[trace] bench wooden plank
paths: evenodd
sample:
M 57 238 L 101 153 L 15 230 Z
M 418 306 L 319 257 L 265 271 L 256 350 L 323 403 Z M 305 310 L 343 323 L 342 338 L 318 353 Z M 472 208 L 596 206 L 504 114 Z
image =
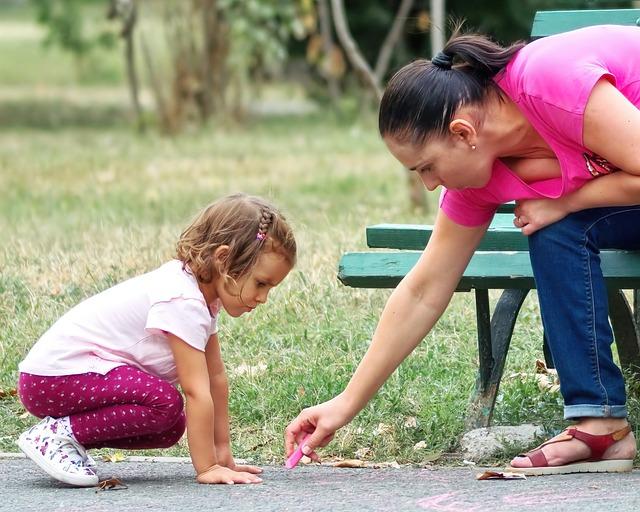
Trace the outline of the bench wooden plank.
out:
M 487 252 L 477 251 L 472 258 L 456 291 L 469 291 L 473 289 L 534 289 L 535 285 L 528 252 L 524 251 Z M 386 251 L 384 252 L 355 252 L 345 253 L 339 262 L 338 279 L 347 286 L 363 288 L 394 288 L 415 264 L 421 253 L 420 251 Z M 603 273 L 609 286 L 618 289 L 633 289 L 640 288 L 640 251 L 602 251 L 601 256 Z
M 531 38 L 537 38 L 556 34 L 576 29 L 605 23 L 610 24 L 633 26 L 640 26 L 640 9 L 607 9 L 605 10 L 585 10 L 555 11 L 538 11 L 534 18 L 531 33 Z
M 500 205 L 496 211 L 498 213 L 513 213 L 515 208 L 515 203 L 516 202 L 512 201 Z
M 366 228 L 367 246 L 373 248 L 386 248 L 416 250 L 422 250 L 431 236 L 433 225 L 405 224 L 377 224 Z M 496 214 L 487 232 L 479 245 L 478 250 L 489 251 L 528 251 L 528 239 L 513 224 L 514 214 Z

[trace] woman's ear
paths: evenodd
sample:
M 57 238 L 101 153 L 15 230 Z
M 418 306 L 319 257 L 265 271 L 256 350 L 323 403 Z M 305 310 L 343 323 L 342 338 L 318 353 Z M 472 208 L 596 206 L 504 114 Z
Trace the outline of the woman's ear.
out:
M 449 125 L 449 133 L 457 140 L 459 140 L 471 146 L 475 145 L 477 141 L 477 133 L 474 125 L 468 120 L 459 116 L 458 118 L 453 119 Z

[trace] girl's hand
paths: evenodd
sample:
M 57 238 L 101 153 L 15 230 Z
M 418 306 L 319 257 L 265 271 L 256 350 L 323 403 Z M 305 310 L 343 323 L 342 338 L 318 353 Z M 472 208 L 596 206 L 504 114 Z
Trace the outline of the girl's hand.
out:
M 514 210 L 514 225 L 521 230 L 524 235 L 528 236 L 540 229 L 558 221 L 568 215 L 570 211 L 562 197 L 557 199 L 532 199 L 516 201 L 516 206 Z
M 260 474 L 263 470 L 257 466 L 249 465 L 240 465 L 236 464 L 231 452 L 230 446 L 216 446 L 216 450 L 218 465 L 225 467 L 237 472 L 246 472 L 254 474 Z
M 319 457 L 314 450 L 318 447 L 324 447 L 333 439 L 336 430 L 347 424 L 353 418 L 342 396 L 339 395 L 333 399 L 318 405 L 303 410 L 288 426 L 285 431 L 285 448 L 287 458 L 293 453 L 295 446 L 300 444 L 306 435 L 310 434 L 303 448 L 303 453 L 314 461 L 319 462 Z
M 229 468 L 218 465 L 215 465 L 196 476 L 197 482 L 203 484 L 225 484 L 248 483 L 261 483 L 262 479 L 249 472 L 241 471 L 235 471 Z

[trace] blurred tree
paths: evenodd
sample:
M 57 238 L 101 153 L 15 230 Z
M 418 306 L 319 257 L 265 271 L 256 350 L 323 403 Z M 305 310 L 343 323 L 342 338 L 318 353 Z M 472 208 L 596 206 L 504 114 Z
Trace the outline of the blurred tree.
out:
M 171 58 L 171 77 L 167 79 L 156 44 L 149 44 L 149 36 L 141 34 L 140 44 L 158 109 L 158 118 L 164 130 L 169 133 L 175 132 L 191 119 L 197 118 L 204 122 L 217 112 L 242 116 L 248 100 L 265 78 L 274 74 L 284 65 L 288 55 L 288 43 L 293 38 L 305 38 L 309 29 L 304 6 L 309 0 L 49 0 L 31 0 L 36 9 L 37 18 L 47 29 L 46 44 L 55 44 L 71 52 L 81 63 L 97 45 L 114 45 L 118 38 L 117 27 L 114 23 L 99 25 L 93 18 L 90 31 L 87 27 L 87 10 L 102 6 L 111 19 L 118 19 L 125 46 L 125 58 L 134 108 L 139 109 L 134 46 L 134 26 L 145 23 L 145 14 L 159 10 L 165 14 L 161 16 L 167 38 L 167 45 Z M 164 89 L 167 83 L 171 84 L 170 95 Z
M 135 56 L 134 43 L 134 32 L 137 21 L 137 3 L 133 0 L 110 0 L 107 18 L 113 20 L 120 20 L 121 24 L 120 35 L 125 42 L 125 49 L 124 54 L 126 65 L 127 76 L 132 104 L 135 112 L 138 130 L 143 131 L 145 127 L 143 114 L 139 98 L 139 82 Z
M 97 5 L 106 6 L 104 0 L 30 0 L 35 9 L 38 22 L 45 26 L 47 30 L 44 41 L 45 45 L 56 45 L 70 52 L 77 58 L 78 64 L 82 66 L 83 59 L 87 57 L 91 50 L 98 46 L 113 46 L 117 39 L 115 28 L 110 24 L 103 24 L 88 30 L 85 21 L 87 10 L 93 8 Z

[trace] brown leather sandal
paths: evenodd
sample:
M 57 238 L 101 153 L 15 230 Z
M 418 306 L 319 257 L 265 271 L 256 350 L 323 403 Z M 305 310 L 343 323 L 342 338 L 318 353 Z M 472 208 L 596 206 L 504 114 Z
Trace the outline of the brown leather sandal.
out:
M 542 444 L 538 447 L 524 454 L 518 456 L 523 457 L 529 457 L 533 467 L 516 467 L 508 466 L 508 471 L 534 476 L 538 475 L 561 474 L 587 472 L 630 472 L 633 467 L 633 459 L 611 459 L 603 460 L 602 456 L 609 447 L 626 437 L 631 431 L 631 426 L 627 426 L 610 434 L 594 435 L 579 430 L 575 427 L 570 427 L 557 437 Z M 591 451 L 590 457 L 561 466 L 550 466 L 542 450 L 544 446 L 560 442 L 569 441 L 573 439 L 578 439 L 588 446 Z

